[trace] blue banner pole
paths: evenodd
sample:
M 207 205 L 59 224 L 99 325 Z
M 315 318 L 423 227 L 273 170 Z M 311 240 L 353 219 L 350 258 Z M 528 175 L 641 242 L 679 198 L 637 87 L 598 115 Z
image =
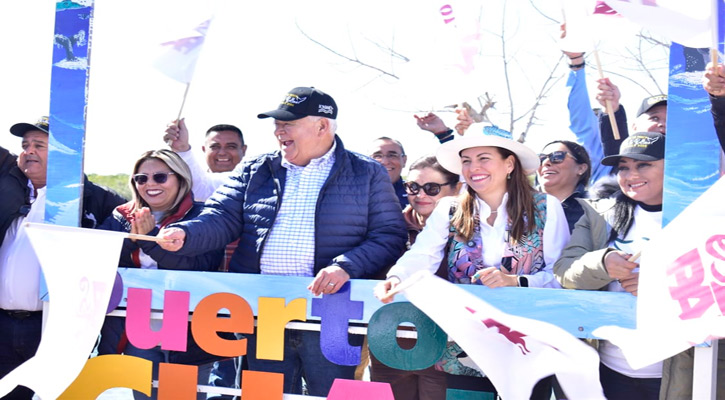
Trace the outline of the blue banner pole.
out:
M 83 159 L 86 117 L 86 111 L 90 64 L 90 49 L 93 13 L 93 0 L 84 0 L 68 1 L 57 1 L 53 45 L 49 125 L 50 129 L 47 180 L 47 199 L 45 211 L 45 223 L 69 226 L 79 226 L 81 218 L 83 185 Z

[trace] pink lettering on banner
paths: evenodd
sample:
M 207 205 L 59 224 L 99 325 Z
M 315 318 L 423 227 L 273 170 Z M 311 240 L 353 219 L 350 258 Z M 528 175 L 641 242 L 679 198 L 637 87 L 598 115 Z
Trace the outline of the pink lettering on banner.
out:
M 713 297 L 708 286 L 702 284 L 704 280 L 704 270 L 700 256 L 697 249 L 693 249 L 678 258 L 667 268 L 667 275 L 676 277 L 677 286 L 670 286 L 669 289 L 672 299 L 679 302 L 682 312 L 679 317 L 684 320 L 697 318 L 703 315 L 707 309 L 711 307 L 714 302 Z
M 371 399 L 382 400 L 395 400 L 390 384 L 386 382 L 373 382 L 352 380 L 340 379 L 339 378 L 334 380 L 327 397 L 327 400 L 367 400 Z
M 713 278 L 720 282 L 711 282 L 711 286 L 714 297 L 722 314 L 725 314 L 725 275 L 718 270 L 717 265 L 722 264 L 716 261 L 711 264 L 710 270 Z M 717 260 L 725 261 L 725 235 L 715 235 L 708 239 L 705 247 L 708 254 L 709 254 Z
M 447 24 L 455 20 L 455 16 L 452 16 L 453 12 L 453 9 L 451 5 L 447 4 L 440 8 L 440 14 L 444 17 L 444 23 Z
M 163 350 L 186 351 L 187 346 L 188 316 L 190 292 L 166 290 L 164 294 L 163 316 L 161 329 L 155 331 L 150 328 L 152 289 L 128 288 L 126 330 L 129 341 L 136 347 L 143 349 L 150 349 L 160 344 Z

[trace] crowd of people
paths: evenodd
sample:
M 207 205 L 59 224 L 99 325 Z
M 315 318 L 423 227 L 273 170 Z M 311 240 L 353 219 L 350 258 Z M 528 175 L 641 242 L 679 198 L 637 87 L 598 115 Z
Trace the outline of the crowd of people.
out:
M 618 291 L 637 296 L 639 271 L 638 254 L 645 240 L 661 229 L 665 154 L 667 95 L 644 98 L 634 121 L 628 125 L 618 88 L 608 78 L 597 80 L 597 101 L 611 104 L 621 139 L 614 139 L 609 116 L 592 109 L 584 77 L 583 53 L 566 53 L 570 65 L 568 111 L 575 140 L 554 140 L 536 152 L 496 126 L 477 127 L 465 109 L 457 110 L 457 124 L 452 130 L 435 114 L 414 117 L 420 129 L 433 133 L 441 146 L 411 163 L 405 180 L 402 175 L 408 160 L 402 143 L 390 137 L 377 137 L 363 154 L 346 149 L 337 127 L 338 106 L 331 95 L 313 87 L 297 87 L 288 92 L 277 108 L 257 116 L 272 119 L 279 150 L 248 158 L 241 129 L 231 125 L 215 125 L 204 134 L 204 160 L 197 159 L 184 119 L 170 122 L 162 136 L 167 148 L 146 151 L 133 163 L 129 180 L 131 200 L 84 179 L 82 227 L 158 236 L 160 243 L 125 238 L 118 267 L 213 271 L 310 277 L 309 291 L 314 295 L 335 294 L 350 279 L 380 279 L 374 294 L 384 302 L 391 302 L 395 288 L 416 271 L 426 269 L 453 283 L 505 287 L 527 287 Z M 0 378 L 33 355 L 41 339 L 42 302 L 38 299 L 40 266 L 21 223 L 43 222 L 49 133 L 48 118 L 14 125 L 9 130 L 23 142 L 19 157 L 0 147 L 0 321 Z M 199 383 L 238 387 L 241 369 L 283 373 L 285 393 L 326 396 L 335 378 L 355 379 L 357 366 L 332 364 L 321 352 L 319 331 L 285 330 L 283 361 L 256 358 L 256 334 L 246 334 L 248 353 L 242 358 L 224 359 L 204 353 L 189 335 L 187 352 L 135 348 L 126 338 L 123 318 L 107 317 L 98 342 L 98 354 L 127 354 L 154 361 L 154 377 L 161 361 L 197 365 Z M 607 399 L 686 398 L 692 387 L 692 356 L 685 353 L 641 369 L 632 369 L 616 344 L 599 341 L 600 379 Z M 495 388 L 455 342 L 449 342 L 443 356 L 434 366 L 417 372 L 392 369 L 372 356 L 362 358 L 372 380 L 390 383 L 396 399 L 444 399 L 447 388 L 495 392 Z M 708 65 L 703 86 L 710 95 L 714 123 L 720 143 L 725 149 L 725 66 Z M 541 380 L 532 391 L 531 399 L 566 398 L 553 376 Z M 19 385 L 6 399 L 32 399 L 32 391 Z M 349 344 L 364 347 L 364 336 L 350 334 Z M 402 348 L 413 347 L 414 339 L 398 339 Z M 134 398 L 148 398 L 137 391 Z

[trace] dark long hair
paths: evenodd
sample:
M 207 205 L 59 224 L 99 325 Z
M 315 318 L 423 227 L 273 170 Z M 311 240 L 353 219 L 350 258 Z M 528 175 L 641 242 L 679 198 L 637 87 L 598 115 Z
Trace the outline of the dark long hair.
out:
M 514 244 L 527 233 L 535 230 L 534 203 L 534 191 L 518 158 L 513 152 L 503 148 L 495 147 L 503 159 L 513 155 L 515 161 L 514 169 L 506 183 L 508 196 L 508 201 L 506 207 L 510 222 L 510 239 Z M 451 220 L 451 224 L 464 239 L 468 241 L 472 239 L 475 227 L 474 217 L 476 192 L 468 186 L 466 190 L 459 198 L 459 205 Z
M 409 168 L 409 171 L 417 170 L 421 170 L 425 168 L 430 168 L 440 173 L 443 177 L 446 182 L 459 182 L 459 175 L 449 171 L 442 167 L 435 156 L 436 155 L 426 155 L 414 161 Z
M 550 145 L 558 143 L 563 144 L 573 156 L 577 164 L 585 164 L 587 167 L 586 171 L 580 175 L 576 185 L 581 185 L 586 188 L 588 185 L 591 175 L 592 166 L 590 157 L 586 149 L 581 145 L 573 141 L 561 140 L 556 140 L 547 144 L 543 147 L 544 149 Z
M 609 243 L 619 237 L 625 238 L 631 228 L 634 221 L 634 210 L 637 204 L 634 200 L 627 196 L 620 190 L 613 194 L 612 197 L 616 199 L 613 211 L 612 231 L 610 232 Z

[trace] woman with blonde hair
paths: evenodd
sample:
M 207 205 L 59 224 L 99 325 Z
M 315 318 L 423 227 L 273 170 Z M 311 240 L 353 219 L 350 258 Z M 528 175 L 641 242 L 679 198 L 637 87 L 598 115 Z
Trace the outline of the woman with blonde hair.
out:
M 175 153 L 169 150 L 155 150 L 144 152 L 135 163 L 129 181 L 133 196 L 132 200 L 116 208 L 111 216 L 98 227 L 101 229 L 155 236 L 160 228 L 172 223 L 196 217 L 202 210 L 204 204 L 194 202 L 191 190 L 192 182 L 190 170 L 184 161 Z M 158 346 L 151 349 L 139 349 L 129 342 L 124 330 L 124 319 L 116 317 L 107 317 L 101 332 L 101 340 L 98 347 L 99 355 L 123 353 L 147 359 L 153 361 L 153 375 L 156 380 L 159 362 L 166 362 L 199 365 L 199 384 L 207 385 L 212 362 L 220 358 L 203 352 L 189 333 L 187 352 L 180 352 L 163 350 Z M 223 249 L 216 250 L 193 257 L 180 256 L 163 250 L 156 242 L 130 239 L 124 239 L 118 267 L 153 269 L 172 269 L 210 271 L 216 271 L 222 259 Z M 134 398 L 148 398 L 141 393 L 134 391 Z M 152 319 L 152 326 L 158 325 L 160 321 Z M 205 393 L 200 393 L 198 399 L 206 398 Z M 154 389 L 153 398 L 157 395 Z

